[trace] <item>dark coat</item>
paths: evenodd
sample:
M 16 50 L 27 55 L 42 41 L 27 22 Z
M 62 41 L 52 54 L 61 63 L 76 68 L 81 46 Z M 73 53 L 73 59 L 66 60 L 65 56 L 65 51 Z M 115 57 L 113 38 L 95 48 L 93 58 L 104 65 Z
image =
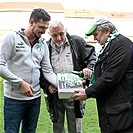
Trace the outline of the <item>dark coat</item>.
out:
M 100 126 L 105 132 L 110 133 L 122 132 L 127 133 L 127 131 L 132 131 L 133 133 L 132 126 L 132 113 L 131 109 L 132 101 L 132 81 L 133 75 L 132 60 L 132 49 L 133 43 L 127 38 L 122 35 L 118 35 L 117 37 L 110 42 L 104 51 L 100 56 L 95 66 L 95 78 L 96 80 L 94 84 L 86 90 L 86 95 L 87 93 L 88 98 L 92 97 L 96 98 L 98 111 L 99 118 L 99 122 Z
M 95 63 L 96 58 L 95 51 L 95 47 L 86 43 L 84 39 L 80 37 L 75 35 L 71 35 L 71 37 L 67 32 L 67 37 L 70 44 L 70 50 L 71 48 L 73 63 L 75 72 L 76 71 L 82 71 L 84 67 L 85 68 L 87 67 L 92 70 L 93 70 Z M 50 101 L 49 104 L 51 108 L 49 108 L 49 112 L 52 113 L 50 112 L 54 113 L 53 112 L 55 113 L 51 116 L 57 116 L 57 113 L 55 107 L 56 106 L 55 103 L 57 102 L 55 102 L 55 98 L 57 94 L 52 94 L 52 96 L 49 95 L 51 95 L 48 90 L 48 88 L 50 84 L 51 83 L 47 82 L 43 76 L 42 72 L 41 71 L 40 84 L 41 88 L 43 89 L 46 94 L 48 94 L 47 100 L 48 99 Z M 77 118 L 82 118 L 83 116 L 83 115 L 80 109 L 80 101 L 74 101 L 74 104 L 75 114 Z M 47 42 L 49 48 L 50 54 L 50 58 L 51 56 L 51 39 Z M 51 118 L 53 122 L 57 121 L 56 117 L 53 117 Z M 54 108 L 52 109 L 51 110 L 52 106 L 51 105 L 54 105 Z M 54 104 L 51 103 L 52 100 L 54 103 Z M 89 81 L 87 81 L 88 83 L 89 85 Z M 53 111 L 54 110 L 56 111 Z

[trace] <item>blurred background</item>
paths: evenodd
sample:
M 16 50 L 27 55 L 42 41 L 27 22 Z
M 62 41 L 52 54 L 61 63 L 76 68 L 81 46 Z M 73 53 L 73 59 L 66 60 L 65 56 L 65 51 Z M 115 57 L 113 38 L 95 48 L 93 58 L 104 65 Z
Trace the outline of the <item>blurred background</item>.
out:
M 81 36 L 89 43 L 95 46 L 97 51 L 99 51 L 100 47 L 98 43 L 94 41 L 92 36 L 88 37 L 85 36 L 85 34 L 89 28 L 89 26 L 93 18 L 98 15 L 105 15 L 110 18 L 110 19 L 116 26 L 119 32 L 128 37 L 133 41 L 133 29 L 132 31 L 133 23 L 133 10 L 131 2 L 131 0 L 127 0 L 122 2 L 120 0 L 114 1 L 116 0 L 107 0 L 109 1 L 103 0 L 82 0 L 77 1 L 67 0 L 27 0 L 15 0 L 1 0 L 0 3 L 0 39 L 1 39 L 3 35 L 14 29 L 16 29 L 20 27 L 24 28 L 27 27 L 30 13 L 35 8 L 41 7 L 48 11 L 51 16 L 52 20 L 59 19 L 63 21 L 66 27 L 69 34 L 75 34 Z M 48 33 L 47 32 L 44 36 L 44 37 L 46 41 L 49 37 Z

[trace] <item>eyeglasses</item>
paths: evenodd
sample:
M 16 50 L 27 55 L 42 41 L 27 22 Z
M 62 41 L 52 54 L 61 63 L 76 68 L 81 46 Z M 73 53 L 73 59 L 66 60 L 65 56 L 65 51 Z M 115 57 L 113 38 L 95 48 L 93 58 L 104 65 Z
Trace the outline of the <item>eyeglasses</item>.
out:
M 61 32 L 58 34 L 54 34 L 50 35 L 54 38 L 57 38 L 58 36 L 63 37 L 64 36 L 66 32 Z

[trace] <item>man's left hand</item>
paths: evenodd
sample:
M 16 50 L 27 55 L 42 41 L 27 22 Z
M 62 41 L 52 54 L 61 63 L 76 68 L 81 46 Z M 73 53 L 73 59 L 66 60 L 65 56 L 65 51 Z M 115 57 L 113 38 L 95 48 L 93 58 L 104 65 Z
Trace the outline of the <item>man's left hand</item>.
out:
M 85 94 L 85 89 L 79 89 L 75 90 L 76 93 L 71 97 L 75 100 L 81 100 L 82 101 L 87 99 L 86 92 Z
M 92 70 L 88 69 L 89 68 L 85 68 L 83 69 L 84 77 L 89 78 L 90 78 L 92 74 Z

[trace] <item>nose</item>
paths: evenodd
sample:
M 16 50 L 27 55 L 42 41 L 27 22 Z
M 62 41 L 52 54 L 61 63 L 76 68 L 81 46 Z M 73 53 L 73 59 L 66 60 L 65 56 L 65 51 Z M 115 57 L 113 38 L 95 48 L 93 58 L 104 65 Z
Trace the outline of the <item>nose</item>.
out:
M 94 36 L 94 40 L 97 40 L 96 36 Z
M 61 39 L 60 35 L 57 35 L 57 40 L 61 40 Z

